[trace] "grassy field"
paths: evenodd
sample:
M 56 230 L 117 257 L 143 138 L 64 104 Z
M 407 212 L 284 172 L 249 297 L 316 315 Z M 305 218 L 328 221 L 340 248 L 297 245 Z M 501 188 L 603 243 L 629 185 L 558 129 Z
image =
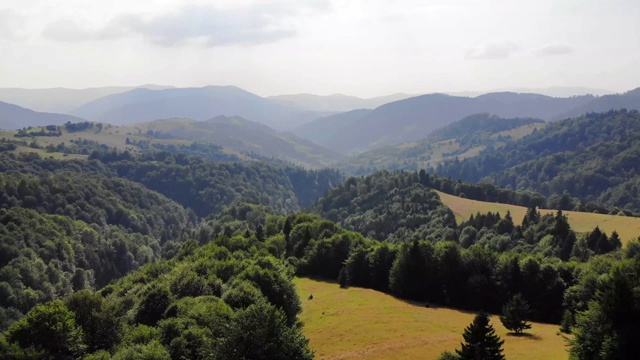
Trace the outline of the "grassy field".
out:
M 317 359 L 436 359 L 444 350 L 453 351 L 460 348 L 464 328 L 470 324 L 475 314 L 446 308 L 427 308 L 420 304 L 403 301 L 386 294 L 368 289 L 358 288 L 340 289 L 337 284 L 298 277 L 295 282 L 303 307 L 301 318 L 304 324 L 303 332 L 310 340 L 310 346 L 314 350 Z M 504 347 L 506 358 L 510 360 L 527 359 L 566 360 L 568 355 L 565 337 L 559 334 L 557 325 L 542 324 L 534 323 L 529 336 L 518 337 L 507 335 L 507 331 L 501 324 L 498 318 L 494 316 L 491 321 L 498 334 L 505 342 Z M 313 294 L 313 300 L 308 300 L 309 294 Z
M 621 240 L 625 243 L 640 236 L 640 218 L 621 216 L 567 211 L 563 214 L 567 215 L 569 222 L 574 231 L 581 233 L 592 231 L 597 226 L 609 235 L 615 230 L 619 233 Z M 516 224 L 521 224 L 526 211 L 526 207 L 497 203 L 492 203 L 473 200 L 458 197 L 440 192 L 438 192 L 443 203 L 452 209 L 458 222 L 466 220 L 473 214 L 479 212 L 483 213 L 490 212 L 499 212 L 502 216 L 509 210 Z M 555 210 L 548 210 L 540 209 L 541 214 L 550 213 L 555 213 Z

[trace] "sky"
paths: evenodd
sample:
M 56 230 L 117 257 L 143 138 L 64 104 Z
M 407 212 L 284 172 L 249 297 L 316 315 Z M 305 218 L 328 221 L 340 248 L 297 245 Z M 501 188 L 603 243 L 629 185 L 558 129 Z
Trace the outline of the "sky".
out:
M 298 93 L 330 94 L 339 93 L 367 97 L 403 92 L 412 94 L 436 92 L 475 91 L 509 88 L 541 88 L 553 86 L 581 86 L 620 92 L 640 87 L 640 0 L 262 0 L 1 0 L 0 5 L 0 87 L 46 88 L 53 87 L 83 88 L 104 86 L 153 84 L 192 87 L 211 85 L 234 85 L 263 96 Z

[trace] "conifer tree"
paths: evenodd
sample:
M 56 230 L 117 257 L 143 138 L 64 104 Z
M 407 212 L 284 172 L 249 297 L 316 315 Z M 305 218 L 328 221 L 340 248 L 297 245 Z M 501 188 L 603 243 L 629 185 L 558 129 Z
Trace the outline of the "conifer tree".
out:
M 489 316 L 482 312 L 476 316 L 471 324 L 464 330 L 463 337 L 466 342 L 461 344 L 461 350 L 455 350 L 460 360 L 505 360 L 502 347 L 504 342 L 495 333 L 495 331 L 489 321 Z
M 499 317 L 502 323 L 508 330 L 513 331 L 517 334 L 522 334 L 523 331 L 531 328 L 531 324 L 526 322 L 525 320 L 530 314 L 530 308 L 528 304 L 521 294 L 517 294 L 503 306 L 503 315 Z

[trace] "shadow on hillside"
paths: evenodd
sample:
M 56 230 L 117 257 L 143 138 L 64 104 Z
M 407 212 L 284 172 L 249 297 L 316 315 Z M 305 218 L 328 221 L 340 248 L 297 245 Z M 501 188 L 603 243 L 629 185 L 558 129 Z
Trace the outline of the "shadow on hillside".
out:
M 517 334 L 513 332 L 510 332 L 505 335 L 511 337 L 524 338 L 534 340 L 542 340 L 542 338 L 534 334 L 526 333 Z

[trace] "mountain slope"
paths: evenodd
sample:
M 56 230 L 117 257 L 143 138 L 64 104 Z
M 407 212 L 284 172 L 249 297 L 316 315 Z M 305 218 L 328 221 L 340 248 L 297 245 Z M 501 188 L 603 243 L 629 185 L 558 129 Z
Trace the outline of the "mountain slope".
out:
M 572 117 L 580 116 L 589 112 L 605 112 L 624 108 L 629 109 L 640 109 L 640 88 L 635 89 L 621 94 L 606 95 L 599 97 L 580 107 L 572 110 L 557 117 L 558 119 Z
M 322 167 L 339 158 L 338 154 L 306 140 L 301 139 L 291 135 L 280 133 L 266 126 L 256 122 L 246 120 L 240 117 L 230 117 L 221 116 L 205 121 L 201 121 L 185 119 L 168 119 L 132 125 L 123 131 L 146 134 L 153 138 L 170 138 L 211 143 L 238 151 L 249 153 L 257 153 L 262 156 L 273 157 L 312 167 Z
M 351 147 L 341 141 L 341 134 L 354 123 L 371 113 L 374 110 L 364 109 L 358 109 L 317 119 L 310 123 L 302 125 L 291 130 L 292 133 L 303 138 L 332 149 L 336 151 L 346 153 L 350 150 Z
M 417 170 L 434 166 L 445 160 L 454 158 L 462 159 L 476 155 L 487 147 L 499 148 L 509 141 L 519 138 L 545 126 L 544 121 L 537 119 L 525 118 L 505 119 L 485 113 L 470 116 L 435 131 L 420 141 L 390 146 L 368 151 L 348 158 L 340 162 L 337 166 L 340 170 L 350 174 L 359 175 L 374 172 L 378 170 Z
M 424 138 L 433 131 L 472 114 L 481 113 L 490 113 L 504 118 L 525 117 L 531 117 L 549 120 L 558 114 L 567 112 L 592 100 L 593 96 L 587 96 L 568 98 L 553 98 L 534 94 L 492 93 L 472 98 L 451 96 L 440 94 L 424 95 L 387 104 L 379 107 L 369 114 L 353 122 L 339 134 L 334 137 L 332 141 L 342 144 L 351 152 L 363 151 L 387 145 L 392 145 Z
M 449 176 L 474 182 L 482 180 L 513 189 L 528 189 L 540 192 L 546 196 L 555 196 L 559 207 L 566 210 L 579 209 L 587 202 L 595 202 L 608 208 L 619 207 L 636 212 L 640 210 L 640 205 L 637 201 L 638 179 L 640 172 L 640 116 L 637 110 L 619 110 L 601 114 L 591 113 L 584 116 L 551 123 L 539 131 L 511 143 L 500 149 L 488 149 L 478 156 L 459 161 L 449 161 L 439 165 L 435 170 L 442 176 Z M 565 198 L 565 192 L 571 196 L 579 197 L 583 203 L 572 203 L 570 198 Z
M 46 113 L 38 112 L 15 105 L 3 102 L 0 102 L 0 129 L 13 130 L 31 126 L 60 125 L 69 122 L 79 122 L 84 120 L 75 116 L 52 113 Z
M 205 120 L 219 115 L 238 116 L 265 124 L 276 129 L 287 129 L 313 119 L 320 115 L 290 104 L 284 104 L 263 98 L 234 86 L 210 86 L 201 88 L 185 88 L 158 90 L 136 89 L 123 93 L 104 97 L 83 105 L 72 111 L 71 113 L 88 119 L 122 125 L 168 118 L 190 118 L 198 120 Z

